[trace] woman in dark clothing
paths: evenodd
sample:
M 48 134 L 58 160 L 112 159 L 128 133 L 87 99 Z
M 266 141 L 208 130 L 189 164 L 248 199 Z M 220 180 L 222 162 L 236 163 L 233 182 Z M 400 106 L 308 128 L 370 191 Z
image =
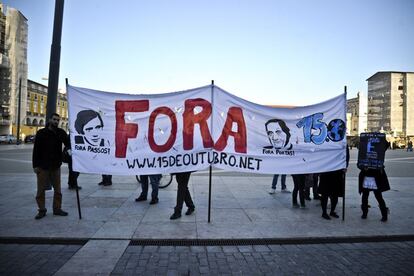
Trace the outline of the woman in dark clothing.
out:
M 359 193 L 362 194 L 362 201 L 361 208 L 363 213 L 361 217 L 363 219 L 367 219 L 368 209 L 368 199 L 370 191 L 373 191 L 376 198 L 378 202 L 382 217 L 381 221 L 385 222 L 388 218 L 388 209 L 384 200 L 382 196 L 382 192 L 390 190 L 390 187 L 388 179 L 384 169 L 361 169 L 359 176 Z
M 322 216 L 325 219 L 329 220 L 330 216 L 336 218 L 340 218 L 335 211 L 338 202 L 338 198 L 344 196 L 345 174 L 347 169 L 346 169 L 335 170 L 337 171 L 325 172 L 320 174 L 320 180 L 318 189 L 318 193 L 321 194 L 321 198 Z M 346 151 L 346 167 L 348 167 L 349 161 L 349 149 L 347 146 Z M 327 210 L 327 206 L 328 198 L 330 198 L 331 204 L 330 214 L 328 216 Z

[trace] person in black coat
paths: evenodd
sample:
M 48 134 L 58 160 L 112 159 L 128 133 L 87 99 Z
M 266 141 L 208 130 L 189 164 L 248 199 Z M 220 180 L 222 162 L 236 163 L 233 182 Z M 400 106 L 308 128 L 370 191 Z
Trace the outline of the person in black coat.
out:
M 38 213 L 34 219 L 40 219 L 46 216 L 47 209 L 45 207 L 45 191 L 48 184 L 51 183 L 54 189 L 53 202 L 53 215 L 66 216 L 69 214 L 61 209 L 62 204 L 61 181 L 61 172 L 60 168 L 62 164 L 62 145 L 68 146 L 69 144 L 66 132 L 62 129 L 58 127 L 60 119 L 60 117 L 57 113 L 53 113 L 48 120 L 46 127 L 37 131 L 33 150 L 32 161 L 33 169 L 37 178 L 37 189 L 36 200 L 38 207 Z
M 322 195 L 321 196 L 322 218 L 329 220 L 331 218 L 329 217 L 340 218 L 335 211 L 338 202 L 338 198 L 344 196 L 345 175 L 347 168 L 329 172 L 325 172 L 320 174 L 320 180 L 318 189 L 318 193 Z M 349 161 L 349 149 L 347 145 L 346 150 L 346 167 L 348 167 Z M 330 198 L 331 204 L 331 208 L 328 216 L 327 210 L 327 206 L 328 198 Z
M 368 199 L 370 191 L 373 191 L 376 198 L 378 202 L 382 217 L 381 221 L 385 222 L 388 218 L 388 209 L 384 200 L 381 193 L 390 190 L 390 187 L 388 179 L 384 169 L 381 169 L 361 169 L 359 176 L 359 193 L 362 194 L 362 201 L 361 208 L 363 213 L 361 217 L 362 219 L 366 219 L 367 217 L 369 205 L 368 204 Z

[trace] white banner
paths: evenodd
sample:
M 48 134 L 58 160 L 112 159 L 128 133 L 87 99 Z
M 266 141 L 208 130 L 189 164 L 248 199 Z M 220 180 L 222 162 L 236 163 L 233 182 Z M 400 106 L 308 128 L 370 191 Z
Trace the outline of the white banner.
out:
M 74 170 L 84 173 L 123 175 L 136 175 L 204 170 L 211 164 L 215 167 L 226 170 L 271 174 L 295 174 L 331 171 L 345 168 L 346 150 L 346 118 L 345 114 L 346 95 L 342 94 L 330 100 L 311 106 L 291 108 L 276 108 L 255 104 L 237 97 L 213 85 L 179 92 L 160 94 L 138 95 L 111 93 L 76 87 L 68 85 L 69 119 Z

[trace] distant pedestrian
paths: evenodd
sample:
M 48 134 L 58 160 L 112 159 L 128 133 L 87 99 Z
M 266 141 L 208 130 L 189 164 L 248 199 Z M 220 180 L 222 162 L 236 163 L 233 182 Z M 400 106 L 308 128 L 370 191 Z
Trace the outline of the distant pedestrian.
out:
M 147 200 L 148 190 L 148 181 L 150 180 L 151 185 L 152 187 L 151 200 L 149 204 L 151 205 L 156 204 L 159 202 L 158 195 L 158 189 L 160 181 L 163 175 L 159 174 L 155 174 L 157 175 L 141 175 L 140 178 L 141 185 L 142 191 L 139 197 L 134 200 L 138 202 Z
M 108 186 L 112 185 L 112 175 L 102 175 L 102 180 L 99 184 L 98 182 L 98 185 Z
M 46 216 L 47 210 L 45 206 L 45 189 L 49 182 L 52 184 L 54 190 L 53 203 L 53 215 L 66 216 L 69 214 L 61 209 L 62 204 L 61 181 L 61 173 L 60 168 L 62 164 L 62 144 L 69 147 L 69 143 L 66 132 L 58 126 L 60 120 L 60 116 L 54 112 L 49 119 L 46 127 L 39 130 L 36 134 L 33 150 L 32 162 L 34 171 L 37 177 L 37 189 L 36 200 L 38 207 L 38 213 L 34 219 L 40 219 Z
M 407 152 L 412 152 L 413 150 L 413 144 L 411 140 L 410 140 L 407 145 Z
M 195 210 L 195 206 L 192 200 L 191 195 L 188 189 L 188 185 L 191 173 L 192 172 L 183 172 L 181 173 L 177 173 L 175 174 L 178 185 L 177 194 L 177 198 L 176 205 L 174 209 L 174 213 L 171 215 L 170 219 L 173 220 L 180 218 L 181 216 L 182 209 L 184 202 L 188 208 L 186 213 L 184 214 L 187 215 L 191 215 Z
M 269 194 L 274 194 L 276 193 L 276 189 L 277 183 L 279 176 L 278 174 L 275 174 L 273 177 L 271 189 L 270 188 Z M 286 187 L 286 176 L 287 175 L 283 174 L 281 176 L 281 191 L 284 192 L 289 192 L 289 191 Z

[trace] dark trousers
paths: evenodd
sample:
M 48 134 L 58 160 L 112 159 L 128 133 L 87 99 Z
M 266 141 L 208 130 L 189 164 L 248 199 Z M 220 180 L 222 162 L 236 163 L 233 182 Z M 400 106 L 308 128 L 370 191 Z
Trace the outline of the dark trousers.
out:
M 300 205 L 305 205 L 305 176 L 304 174 L 300 174 L 298 175 L 292 175 L 293 180 L 294 184 L 294 188 L 292 192 L 292 200 L 293 204 L 297 204 L 297 196 L 299 192 Z
M 68 164 L 69 171 L 68 182 L 68 186 L 71 187 L 76 187 L 78 186 L 77 179 L 79 175 L 79 172 L 77 172 L 73 171 L 72 162 L 73 161 L 69 161 Z
M 151 198 L 154 199 L 158 199 L 158 189 L 160 180 L 162 176 L 161 174 L 156 174 L 158 175 L 142 175 L 140 176 L 141 184 L 142 191 L 140 197 L 144 197 L 147 198 L 148 192 L 148 182 L 150 181 L 152 188 Z
M 330 198 L 331 202 L 331 208 L 330 212 L 332 213 L 335 212 L 335 209 L 337 205 L 338 201 L 338 196 L 330 196 L 322 194 L 321 197 L 321 205 L 323 213 L 323 214 L 327 214 L 327 207 L 328 197 Z
M 47 210 L 45 207 L 45 192 L 46 186 L 50 183 L 52 184 L 54 192 L 53 201 L 53 210 L 60 210 L 62 205 L 61 182 L 61 177 L 60 168 L 55 169 L 51 169 L 47 170 L 43 169 L 39 169 L 39 173 L 37 173 L 37 189 L 36 200 L 38 207 L 39 212 L 46 212 Z
M 191 197 L 190 193 L 188 189 L 188 183 L 190 178 L 191 172 L 185 172 L 183 173 L 178 173 L 174 176 L 176 176 L 176 180 L 178 184 L 177 195 L 177 199 L 175 209 L 175 213 L 181 213 L 184 201 L 188 208 L 195 208 L 194 204 Z
M 385 201 L 384 200 L 382 196 L 382 192 L 377 190 L 375 190 L 373 191 L 379 205 L 380 209 L 385 209 L 386 207 Z M 366 189 L 363 189 L 362 196 L 362 207 L 364 208 L 368 208 L 368 201 L 370 190 Z
M 112 184 L 112 175 L 102 175 L 102 182 L 105 183 Z
M 319 174 L 313 174 L 313 183 L 312 188 L 313 198 L 318 198 L 319 196 L 317 192 L 318 188 L 319 176 Z M 306 187 L 308 188 L 305 188 L 305 198 L 309 198 L 310 196 L 310 187 Z

